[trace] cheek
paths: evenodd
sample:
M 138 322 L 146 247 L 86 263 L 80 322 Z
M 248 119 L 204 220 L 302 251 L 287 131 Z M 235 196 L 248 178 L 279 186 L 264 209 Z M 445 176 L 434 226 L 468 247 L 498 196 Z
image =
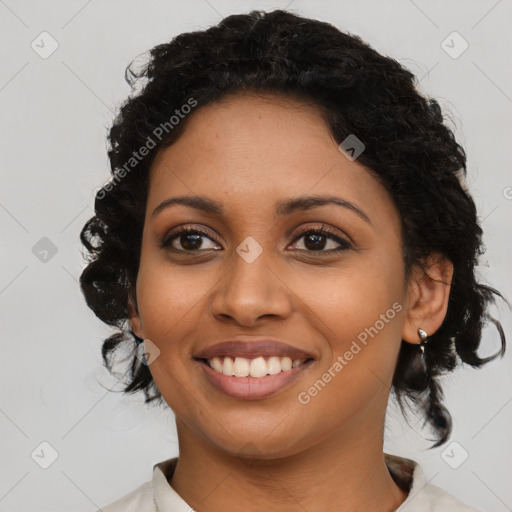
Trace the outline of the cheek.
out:
M 317 276 L 306 281 L 300 287 L 294 287 L 294 292 L 300 295 L 315 317 L 319 320 L 318 324 L 324 326 L 322 331 L 330 342 L 333 352 L 344 351 L 346 344 L 377 323 L 377 329 L 385 335 L 391 331 L 400 332 L 397 320 L 403 298 L 403 271 L 400 264 L 377 256 L 354 259 L 354 263 Z M 400 261 L 398 255 L 395 261 Z
M 299 390 L 298 401 L 302 409 L 301 418 L 301 426 L 306 432 L 313 430 L 327 436 L 337 431 L 342 424 L 349 429 L 352 424 L 355 429 L 363 417 L 370 417 L 377 421 L 385 410 L 401 340 L 402 306 L 399 300 L 394 300 L 400 295 L 388 293 L 386 288 L 380 289 L 371 288 L 367 290 L 360 286 L 357 288 L 344 291 L 332 296 L 333 309 L 321 321 L 328 323 L 333 332 L 328 340 L 329 346 L 325 346 L 318 369 Z M 317 418 L 322 418 L 322 428 L 318 429 Z
M 325 390 L 310 398 L 318 404 L 338 403 L 347 405 L 353 402 L 366 403 L 374 396 L 389 389 L 400 345 L 403 319 L 403 271 L 399 254 L 390 259 L 376 256 L 331 275 L 331 279 L 317 280 L 318 285 L 310 289 L 308 303 L 328 343 L 324 343 L 319 372 L 328 383 Z
M 190 266 L 180 270 L 178 267 L 146 260 L 140 269 L 137 285 L 139 308 L 145 336 L 157 346 L 160 352 L 149 367 L 152 376 L 157 386 L 168 405 L 182 417 L 194 417 L 201 413 L 194 405 L 196 401 L 190 399 L 199 384 L 192 380 L 197 376 L 190 370 L 191 361 L 190 347 L 193 340 L 191 336 L 197 335 L 198 327 L 201 323 L 200 312 L 206 307 L 204 302 L 213 283 L 208 284 L 208 273 L 192 272 Z
M 182 339 L 187 333 L 193 331 L 193 326 L 197 324 L 197 314 L 206 298 L 208 291 L 212 285 L 209 281 L 210 277 L 207 272 L 194 271 L 190 266 L 182 268 L 157 261 L 148 261 L 141 264 L 137 284 L 137 293 L 141 318 L 146 336 L 166 350 L 175 349 L 177 344 L 172 341 Z
M 208 290 L 213 284 L 208 285 L 208 273 L 191 272 L 190 268 L 182 270 L 170 267 L 166 268 L 155 264 L 141 268 L 137 287 L 139 306 L 145 337 L 150 339 L 158 348 L 159 354 L 150 365 L 149 369 L 156 384 L 167 404 L 182 417 L 193 416 L 202 412 L 194 411 L 194 400 L 190 399 L 199 383 L 192 381 L 198 374 L 191 371 L 191 364 L 196 364 L 191 360 L 190 347 L 201 323 L 200 312 L 207 307 L 203 302 L 207 296 Z

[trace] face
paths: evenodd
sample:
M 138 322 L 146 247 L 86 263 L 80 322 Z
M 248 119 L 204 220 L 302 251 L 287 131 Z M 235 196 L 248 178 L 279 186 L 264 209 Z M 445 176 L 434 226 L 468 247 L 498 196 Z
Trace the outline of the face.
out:
M 235 94 L 191 113 L 185 132 L 172 146 L 160 151 L 152 167 L 136 292 L 138 306 L 130 321 L 135 332 L 159 351 L 149 367 L 153 378 L 180 425 L 220 449 L 233 454 L 253 451 L 265 459 L 295 454 L 333 436 L 355 437 L 381 434 L 387 400 L 400 343 L 407 297 L 401 242 L 400 217 L 390 195 L 365 167 L 343 155 L 316 108 L 285 97 Z M 231 355 L 238 373 L 269 367 L 271 354 L 282 364 L 279 373 L 262 377 L 224 376 L 197 357 L 217 353 L 221 367 L 229 373 L 229 363 L 223 360 Z M 161 204 L 181 196 L 201 196 L 219 209 L 204 209 L 180 202 Z M 236 342 L 217 352 L 208 353 L 212 346 L 228 340 Z M 287 370 L 286 356 L 305 362 Z M 314 197 L 337 199 L 337 203 L 310 200 Z M 264 339 L 282 342 L 291 348 L 272 343 L 259 343 Z

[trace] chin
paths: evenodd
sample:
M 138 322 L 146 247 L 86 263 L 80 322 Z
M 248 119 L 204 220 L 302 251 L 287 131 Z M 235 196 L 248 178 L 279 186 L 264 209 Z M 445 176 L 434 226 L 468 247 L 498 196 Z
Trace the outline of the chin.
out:
M 274 431 L 263 425 L 251 427 L 242 424 L 236 429 L 229 429 L 229 434 L 220 427 L 214 432 L 203 432 L 206 438 L 219 449 L 227 454 L 245 459 L 253 459 L 268 460 L 282 458 L 290 456 L 302 451 L 303 445 L 300 439 L 295 439 L 290 436 L 290 432 L 298 431 L 294 429 L 288 429 L 278 432 L 274 425 Z

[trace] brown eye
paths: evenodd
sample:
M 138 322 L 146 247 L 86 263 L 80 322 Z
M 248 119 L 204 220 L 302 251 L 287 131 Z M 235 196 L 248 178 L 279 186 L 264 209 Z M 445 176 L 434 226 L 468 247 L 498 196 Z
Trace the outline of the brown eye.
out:
M 208 244 L 204 242 L 205 238 L 216 245 L 217 245 L 211 238 L 208 233 L 205 232 L 196 228 L 181 228 L 180 230 L 165 237 L 161 244 L 161 248 L 168 248 L 174 251 L 183 252 L 190 252 L 202 250 L 219 250 L 214 247 L 208 247 Z
M 321 227 L 322 228 L 309 229 L 301 233 L 295 238 L 294 243 L 301 239 L 304 239 L 303 244 L 306 249 L 299 248 L 299 250 L 310 252 L 316 252 L 335 253 L 349 249 L 351 245 L 348 241 L 342 238 L 325 228 Z

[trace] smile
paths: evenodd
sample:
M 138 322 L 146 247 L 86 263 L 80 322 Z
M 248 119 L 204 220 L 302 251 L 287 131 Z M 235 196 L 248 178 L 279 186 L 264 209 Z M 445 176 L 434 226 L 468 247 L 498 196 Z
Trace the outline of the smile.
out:
M 204 376 L 212 386 L 226 395 L 235 398 L 249 400 L 264 399 L 284 390 L 298 380 L 303 373 L 309 369 L 314 362 L 314 359 L 300 360 L 293 360 L 288 357 L 271 356 L 267 358 L 261 357 L 250 359 L 239 357 L 215 357 L 211 359 L 196 359 Z

